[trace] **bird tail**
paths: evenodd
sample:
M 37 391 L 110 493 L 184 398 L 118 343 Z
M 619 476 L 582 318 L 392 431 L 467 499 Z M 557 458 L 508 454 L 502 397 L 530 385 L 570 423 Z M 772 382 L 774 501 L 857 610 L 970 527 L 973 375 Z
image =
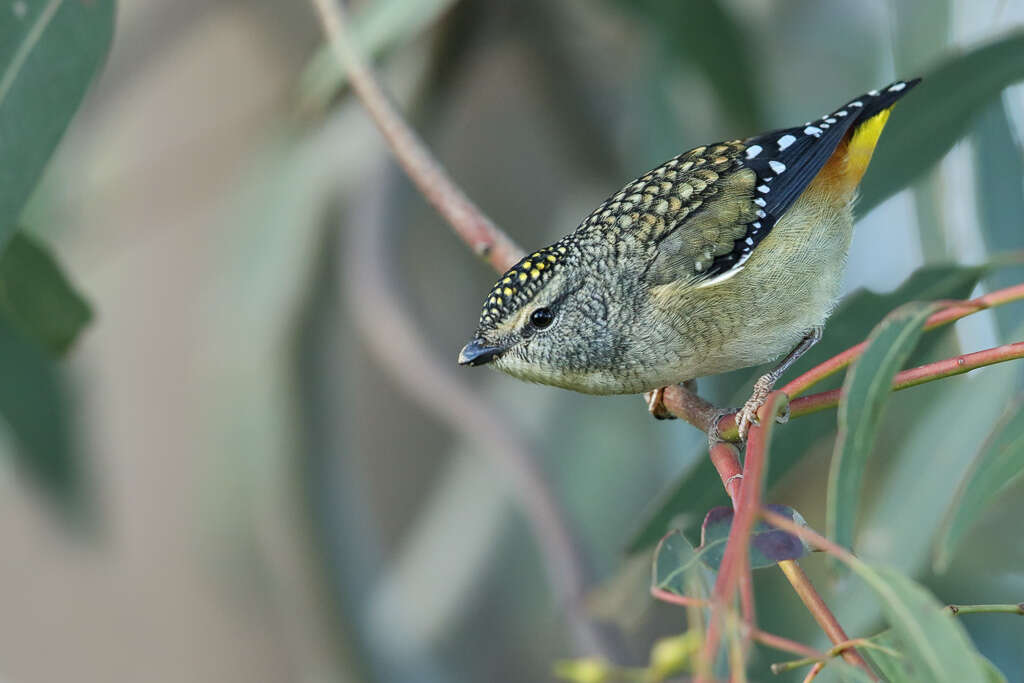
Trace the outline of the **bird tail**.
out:
M 869 164 L 883 129 L 896 102 L 921 81 L 920 77 L 906 81 L 899 81 L 882 90 L 869 93 L 870 97 L 865 99 L 865 105 L 847 133 L 845 142 L 846 150 L 846 162 L 842 177 L 844 184 L 852 190 L 859 184 Z

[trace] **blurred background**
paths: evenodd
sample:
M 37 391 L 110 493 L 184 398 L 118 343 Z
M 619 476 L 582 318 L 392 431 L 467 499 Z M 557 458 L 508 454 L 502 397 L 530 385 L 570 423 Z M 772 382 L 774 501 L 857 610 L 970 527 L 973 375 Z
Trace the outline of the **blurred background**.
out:
M 681 422 L 654 422 L 636 397 L 592 398 L 454 366 L 457 353 L 474 329 L 482 298 L 495 278 L 410 187 L 322 47 L 322 33 L 308 3 L 265 0 L 120 0 L 112 51 L 22 218 L 27 229 L 50 244 L 96 316 L 61 369 L 72 393 L 74 460 L 64 474 L 89 502 L 89 524 L 69 520 L 44 477 L 17 466 L 18 446 L 0 430 L 0 682 L 127 681 L 549 681 L 555 660 L 600 652 L 624 664 L 643 664 L 654 639 L 682 631 L 683 613 L 648 600 L 650 544 L 672 524 L 692 531 L 708 507 L 725 502 L 698 430 Z M 856 297 L 808 364 L 863 338 L 884 313 L 905 298 L 962 298 L 1023 280 L 1024 270 L 967 268 L 1024 246 L 1021 136 L 1024 104 L 1024 3 L 1017 0 L 720 0 L 715 2 L 639 0 L 364 0 L 351 5 L 356 32 L 403 111 L 475 201 L 527 249 L 556 240 L 623 183 L 687 148 L 812 119 L 863 91 L 903 77 L 936 73 L 939 85 L 898 106 L 867 179 L 844 288 Z M 944 602 L 1016 602 L 1024 599 L 1023 489 L 1019 481 L 977 527 L 950 565 L 939 572 L 931 559 L 935 532 L 970 461 L 1023 384 L 1021 367 L 1011 362 L 895 395 L 868 473 L 857 551 L 920 579 Z M 821 529 L 834 411 L 787 424 L 771 476 L 771 500 L 794 506 Z M 1022 339 L 1022 308 L 1009 306 L 932 335 L 919 355 L 936 358 Z M 822 647 L 826 642 L 778 572 L 756 574 L 761 627 Z M 963 620 L 979 648 L 1012 681 L 1024 681 L 1024 619 L 979 614 Z M 872 634 L 880 625 L 878 608 L 861 585 L 828 581 L 814 556 L 804 563 L 850 634 Z M 737 405 L 754 372 L 701 381 L 701 392 L 722 405 Z M 766 673 L 777 652 L 757 653 L 753 680 L 789 680 Z

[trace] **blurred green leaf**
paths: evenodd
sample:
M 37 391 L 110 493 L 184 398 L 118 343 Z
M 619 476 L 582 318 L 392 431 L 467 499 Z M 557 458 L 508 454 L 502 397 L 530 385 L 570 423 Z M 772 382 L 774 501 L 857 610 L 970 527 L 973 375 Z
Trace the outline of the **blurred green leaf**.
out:
M 963 54 L 952 56 L 925 75 L 922 83 L 906 98 L 897 105 L 861 187 L 861 198 L 857 206 L 858 213 L 862 215 L 891 195 L 899 191 L 941 159 L 957 140 L 965 134 L 972 119 L 986 108 L 1008 86 L 1024 78 L 1024 33 L 1018 30 L 1005 38 Z
M 724 4 L 716 0 L 702 0 L 698 2 L 680 2 L 676 0 L 616 0 L 616 4 L 644 19 L 661 42 L 661 49 L 667 56 L 662 65 L 668 68 L 687 62 L 703 72 L 707 83 L 716 93 L 723 107 L 735 121 L 738 130 L 753 131 L 762 125 L 762 110 L 759 92 L 758 70 L 751 54 L 752 41 Z M 658 70 L 657 79 L 664 78 L 663 70 Z
M 710 570 L 700 563 L 702 551 L 695 549 L 679 531 L 673 531 L 662 538 L 655 551 L 652 566 L 652 586 L 677 594 L 697 598 L 704 598 L 710 596 L 710 587 L 713 583 Z
M 21 232 L 15 232 L 0 253 L 0 317 L 4 317 L 22 333 L 39 343 L 51 353 L 58 356 L 65 353 L 90 320 L 92 313 L 86 301 L 73 289 L 55 259 L 43 245 Z
M 115 2 L 111 0 L 64 2 L 60 0 L 33 0 L 6 4 L 0 22 L 0 172 L 0 246 L 9 237 L 23 208 L 62 135 L 79 105 L 90 82 L 104 60 L 112 38 Z
M 82 501 L 82 479 L 79 464 L 73 456 L 70 441 L 66 398 L 58 376 L 50 361 L 41 349 L 27 340 L 7 322 L 0 317 L 0 388 L 0 419 L 5 422 L 14 438 L 18 467 L 53 498 L 65 513 L 74 512 Z
M 995 427 L 972 464 L 952 503 L 936 549 L 936 568 L 941 571 L 947 568 L 959 543 L 988 507 L 997 501 L 1000 494 L 1024 474 L 1024 398 L 1018 398 L 1007 410 Z
M 376 57 L 394 45 L 406 43 L 414 36 L 432 24 L 454 4 L 456 0 L 421 0 L 411 3 L 406 0 L 380 0 L 363 6 L 362 10 L 353 16 L 353 34 L 365 54 Z M 300 109 L 308 114 L 323 112 L 348 82 L 347 74 L 338 64 L 329 46 L 326 42 L 318 50 L 304 70 L 300 80 L 299 99 Z
M 749 559 L 752 569 L 774 566 L 780 561 L 798 559 L 812 550 L 798 537 L 772 526 L 763 520 L 759 520 L 751 533 Z M 701 554 L 701 561 L 711 568 L 717 571 L 720 566 L 733 519 L 734 513 L 732 507 L 722 506 L 711 509 L 705 518 L 701 532 L 701 545 L 698 549 Z M 807 523 L 797 511 L 785 505 L 770 504 L 765 507 L 806 528 Z
M 883 567 L 873 568 L 856 559 L 850 563 L 850 568 L 864 580 L 880 599 L 883 611 L 891 627 L 891 632 L 883 636 L 878 643 L 896 649 L 906 657 L 904 662 L 870 647 L 862 650 L 879 668 L 887 680 L 939 683 L 957 683 L 988 680 L 980 656 L 961 624 L 943 609 L 936 599 L 924 588 L 895 570 Z
M 921 671 L 914 665 L 914 661 L 903 654 L 905 647 L 892 630 L 888 629 L 872 637 L 869 640 L 880 648 L 862 648 L 862 652 L 888 683 L 916 683 L 923 680 Z M 1006 683 L 1006 678 L 989 660 L 979 654 L 976 658 L 980 667 L 984 672 L 984 677 L 979 683 Z
M 1024 149 L 1016 137 L 1007 113 L 1005 102 L 1000 99 L 989 106 L 977 121 L 972 134 L 975 175 L 975 196 L 981 231 L 988 251 L 993 255 L 1012 250 L 1024 250 L 1024 232 L 1021 228 L 1021 218 L 1024 214 Z M 1002 335 L 1009 335 L 1024 317 L 1024 302 L 1017 302 L 995 309 L 994 313 Z M 991 290 L 1000 289 L 1024 281 L 1024 267 L 999 269 L 984 280 Z
M 907 360 L 921 336 L 924 322 L 935 309 L 935 304 L 910 302 L 893 311 L 873 330 L 867 341 L 867 348 L 846 374 L 838 411 L 838 434 L 830 469 L 827 502 L 827 532 L 830 538 L 847 547 L 852 545 L 862 481 L 862 475 L 874 444 L 878 427 L 891 391 L 892 378 Z
M 786 376 L 795 377 L 851 346 L 863 340 L 866 333 L 890 311 L 901 305 L 915 300 L 958 299 L 967 297 L 982 275 L 989 270 L 987 266 L 940 265 L 916 270 L 896 291 L 882 294 L 861 289 L 846 297 L 829 320 L 822 340 L 794 365 Z M 688 532 L 696 529 L 703 511 L 727 501 L 716 471 L 706 456 L 675 481 L 652 503 L 639 528 L 628 544 L 627 551 L 634 552 L 654 545 L 670 526 L 675 518 L 683 516 Z M 809 445 L 824 437 L 833 429 L 835 422 L 829 413 L 800 419 L 788 428 L 775 430 L 773 456 L 768 464 L 766 487 L 774 485 L 803 457 Z M 749 390 L 751 379 L 743 384 L 744 392 Z

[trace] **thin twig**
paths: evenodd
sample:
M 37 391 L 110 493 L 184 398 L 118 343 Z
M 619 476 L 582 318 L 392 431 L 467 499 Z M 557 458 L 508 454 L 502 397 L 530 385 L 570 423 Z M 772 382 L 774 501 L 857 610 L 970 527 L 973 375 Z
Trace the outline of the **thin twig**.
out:
M 947 605 L 946 609 L 953 615 L 988 613 L 1004 613 L 1024 616 L 1024 602 L 1016 604 L 991 604 L 969 605 Z
M 814 587 L 805 573 L 795 560 L 779 562 L 779 566 L 804 604 L 834 645 L 838 647 L 845 642 L 849 642 L 849 638 L 836 618 Z M 845 648 L 840 651 L 843 657 L 850 664 L 864 669 L 870 672 L 870 668 L 857 651 L 851 648 Z
M 366 340 L 368 350 L 380 360 L 380 367 L 423 407 L 464 437 L 480 445 L 479 455 L 490 459 L 499 480 L 507 483 L 510 492 L 529 525 L 557 602 L 563 607 L 581 652 L 613 658 L 601 633 L 591 621 L 585 607 L 586 573 L 566 516 L 546 477 L 517 432 L 452 372 L 446 370 L 446 364 L 429 352 L 430 345 L 402 306 L 394 285 L 397 279 L 389 270 L 384 233 L 386 197 L 378 196 L 376 201 L 360 203 L 362 214 L 353 222 L 361 227 L 350 231 L 345 251 L 346 290 L 356 327 Z M 376 184 L 384 188 L 390 181 L 381 178 Z
M 803 682 L 804 683 L 811 683 L 824 668 L 826 663 L 823 661 L 819 661 L 814 665 L 808 673 Z
M 523 256 L 522 250 L 461 191 L 441 164 L 437 161 L 395 108 L 357 49 L 348 28 L 346 13 L 337 0 L 312 0 L 337 61 L 348 73 L 352 87 L 363 103 L 401 165 L 423 195 L 438 211 L 472 250 L 499 271 L 504 271 Z
M 1024 357 L 1024 342 L 1017 342 L 968 354 L 964 354 L 899 372 L 893 377 L 892 390 L 898 391 L 929 382 L 965 373 L 978 368 Z M 799 398 L 791 403 L 790 418 L 796 418 L 838 406 L 841 396 L 841 389 L 836 389 Z
M 930 316 L 923 327 L 927 331 L 949 324 L 974 313 L 1024 298 L 1024 283 L 990 293 L 969 301 L 959 302 L 950 302 L 948 306 Z M 861 342 L 806 372 L 785 385 L 782 390 L 793 399 L 805 392 L 808 388 L 845 368 L 861 355 L 866 347 L 866 342 Z
M 960 355 L 902 371 L 893 378 L 892 391 L 898 391 L 929 382 L 966 373 L 978 368 L 1017 359 L 1024 358 L 1024 342 L 1017 342 L 967 354 Z M 838 406 L 841 394 L 840 388 L 796 398 L 790 404 L 790 419 L 794 419 Z M 718 427 L 721 438 L 730 441 L 738 439 L 734 412 L 721 417 L 718 423 Z M 832 361 L 856 350 L 858 356 L 861 350 L 858 345 L 835 357 Z

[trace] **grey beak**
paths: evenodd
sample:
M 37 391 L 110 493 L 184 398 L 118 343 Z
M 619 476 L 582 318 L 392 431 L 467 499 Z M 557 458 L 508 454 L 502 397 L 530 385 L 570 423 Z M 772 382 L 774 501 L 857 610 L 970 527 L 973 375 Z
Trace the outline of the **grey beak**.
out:
M 483 339 L 474 339 L 463 347 L 459 355 L 458 362 L 461 365 L 478 366 L 489 362 L 503 353 L 505 349 L 497 346 L 489 346 Z

